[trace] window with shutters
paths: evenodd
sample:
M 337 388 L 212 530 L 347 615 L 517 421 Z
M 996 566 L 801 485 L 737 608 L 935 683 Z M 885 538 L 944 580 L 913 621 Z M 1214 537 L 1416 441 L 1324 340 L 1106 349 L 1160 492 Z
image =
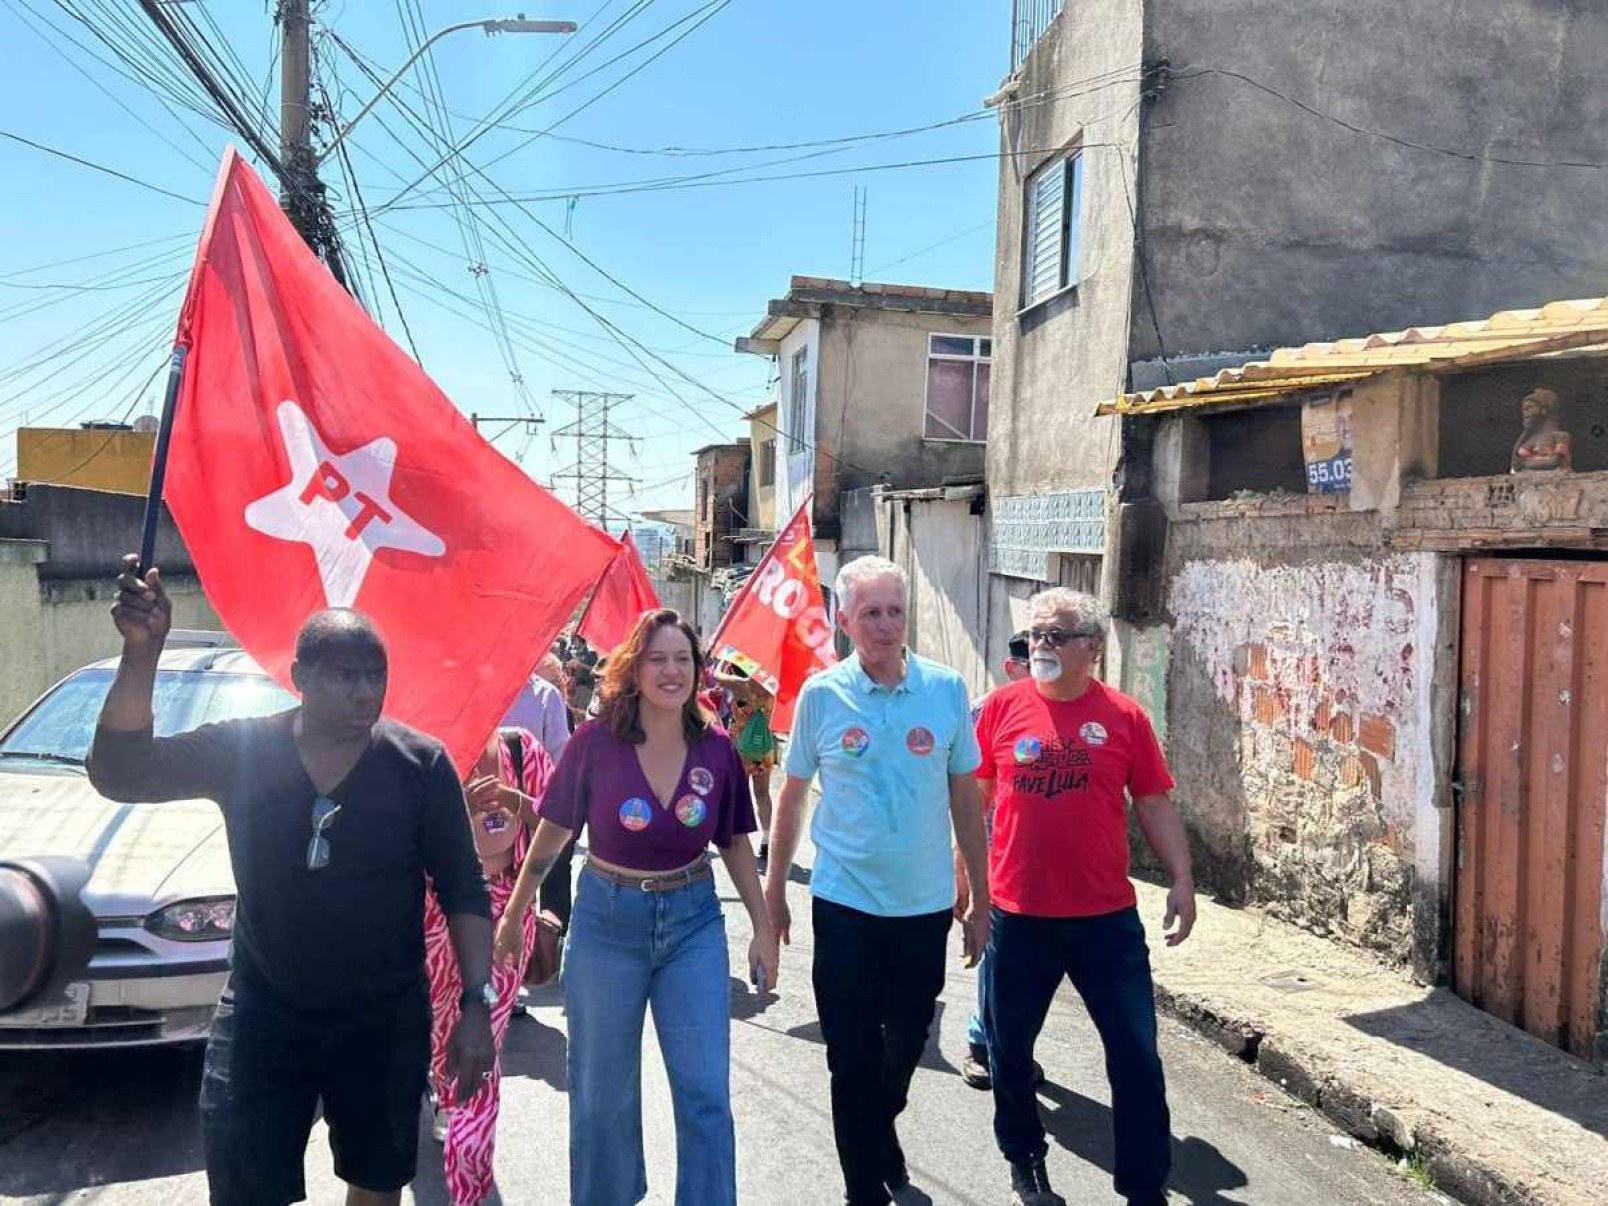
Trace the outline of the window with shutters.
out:
M 792 356 L 790 368 L 790 388 L 788 422 L 788 451 L 790 455 L 803 451 L 807 442 L 806 421 L 807 395 L 807 348 L 801 348 Z
M 1024 207 L 1025 218 L 1022 305 L 1024 309 L 1043 301 L 1077 283 L 1080 245 L 1082 174 L 1082 157 L 1080 153 L 1055 160 L 1039 169 L 1026 181 Z
M 758 468 L 758 485 L 763 488 L 774 486 L 776 476 L 776 459 L 777 441 L 774 437 L 763 441 L 760 446 L 760 454 Z
M 924 436 L 931 440 L 983 441 L 986 437 L 991 367 L 991 338 L 930 334 Z

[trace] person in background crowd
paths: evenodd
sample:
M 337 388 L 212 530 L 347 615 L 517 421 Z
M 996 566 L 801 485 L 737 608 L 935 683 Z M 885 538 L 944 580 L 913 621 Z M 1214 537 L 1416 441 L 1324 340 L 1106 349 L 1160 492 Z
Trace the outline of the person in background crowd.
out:
M 523 728 L 532 733 L 555 764 L 569 739 L 571 728 L 569 724 L 566 704 L 555 679 L 561 679 L 561 668 L 556 658 L 549 654 L 544 656 L 509 709 L 502 722 L 504 728 Z
M 1129 871 L 1125 792 L 1147 841 L 1172 880 L 1163 925 L 1169 947 L 1187 940 L 1197 915 L 1186 830 L 1170 794 L 1174 784 L 1150 721 L 1138 703 L 1094 677 L 1110 623 L 1097 599 L 1058 587 L 1030 599 L 1030 679 L 1000 688 L 985 701 L 976 726 L 984 757 L 978 776 L 995 808 L 989 883 L 994 919 L 984 978 L 984 1013 L 994 1093 L 996 1142 L 1010 1165 L 1013 1191 L 1021 1206 L 1064 1206 L 1047 1179 L 1045 1133 L 1034 1089 L 1032 1051 L 1062 978 L 1070 978 L 1101 1038 L 1110 1083 L 1115 1140 L 1115 1189 L 1132 1206 L 1164 1206 L 1170 1162 L 1170 1128 L 1148 952 Z
M 748 834 L 756 828 L 746 775 L 730 739 L 696 703 L 704 660 L 690 628 L 674 610 L 647 612 L 608 662 L 598 719 L 578 728 L 546 792 L 540 825 L 496 941 L 497 958 L 514 958 L 521 938 L 513 925 L 565 843 L 585 826 L 589 841 L 565 957 L 564 983 L 569 1024 L 570 1154 L 571 1201 L 577 1206 L 622 1206 L 640 1201 L 648 1191 L 642 1141 L 641 1067 L 643 1024 L 650 1005 L 669 1080 L 677 1130 L 676 1206 L 731 1206 L 736 1200 L 734 1131 L 730 1101 L 730 996 L 725 929 L 707 848 L 715 845 L 753 922 L 748 974 L 763 991 L 777 982 L 776 938 L 768 922 Z
M 977 1007 L 967 1021 L 968 1052 L 962 1063 L 962 1078 L 969 1086 L 985 1091 L 991 1089 L 986 1033 L 982 1019 L 984 978 L 986 974 L 987 958 L 986 953 L 978 969 L 978 986 Z M 1029 677 L 1029 656 L 1028 633 L 1024 630 L 1011 635 L 1008 643 L 1007 656 L 1002 665 L 1002 672 L 1007 683 L 1019 682 Z M 969 888 L 963 862 L 956 853 L 955 868 L 957 891 L 957 910 L 963 912 L 969 902 Z M 971 702 L 970 714 L 974 726 L 989 692 Z M 992 840 L 992 809 L 985 811 L 985 829 Z M 1042 1067 L 1034 1063 L 1035 1084 L 1043 1081 Z
M 775 697 L 741 668 L 733 666 L 730 673 L 716 672 L 716 680 L 729 695 L 731 715 L 728 727 L 748 774 L 760 825 L 759 863 L 763 866 L 768 861 L 768 839 L 772 818 L 771 776 L 776 762 L 776 739 L 770 726 Z
M 502 723 L 505 728 L 522 728 L 530 730 L 555 765 L 567 745 L 575 722 L 566 704 L 561 689 L 563 678 L 562 667 L 557 658 L 549 653 L 538 665 L 525 689 L 517 699 Z M 563 926 L 567 926 L 571 911 L 573 884 L 572 865 L 574 846 L 572 841 L 563 851 L 542 886 L 539 908 L 542 912 L 551 912 Z
M 959 843 L 973 889 L 962 929 L 966 966 L 974 966 L 987 941 L 989 918 L 985 841 L 975 776 L 978 752 L 962 679 L 955 672 L 905 650 L 908 585 L 903 569 L 878 557 L 862 557 L 843 566 L 834 585 L 839 621 L 855 646 L 851 657 L 807 679 L 799 696 L 772 833 L 765 897 L 775 931 L 786 941 L 791 927 L 786 891 L 809 782 L 819 773 L 822 789 L 811 827 L 817 857 L 811 879 L 814 931 L 813 983 L 830 1075 L 834 1137 L 850 1206 L 884 1206 L 910 1182 L 896 1126 L 943 987 L 946 943 L 956 901 L 950 835 Z
M 156 569 L 136 577 L 137 558 L 129 556 L 112 613 L 124 649 L 87 760 L 88 779 L 103 796 L 119 802 L 213 799 L 222 813 L 237 892 L 230 973 L 216 1012 L 201 1079 L 201 1130 L 211 1201 L 216 1206 L 258 1206 L 303 1200 L 305 1147 L 320 1104 L 348 1206 L 394 1206 L 415 1173 L 419 1112 L 430 1056 L 430 1006 L 425 984 L 424 916 L 427 887 L 444 914 L 462 984 L 461 1015 L 448 1041 L 443 1077 L 452 1100 L 468 1098 L 493 1073 L 490 910 L 459 779 L 444 749 L 434 739 L 380 717 L 389 675 L 386 649 L 371 620 L 355 611 L 335 608 L 312 615 L 299 633 L 291 673 L 301 704 L 282 714 L 224 722 L 168 737 L 153 737 L 153 687 L 173 612 Z
M 460 1013 L 461 980 L 452 954 L 448 920 L 432 897 L 425 897 L 426 967 L 430 985 L 432 1017 L 430 1080 L 436 1104 L 432 1133 L 442 1143 L 446 1189 L 452 1206 L 478 1206 L 492 1191 L 495 1135 L 500 1103 L 500 1067 L 494 1064 L 492 1072 L 468 1100 L 451 1107 L 447 1067 L 448 1039 Z M 553 771 L 553 762 L 531 731 L 512 727 L 492 735 L 464 786 L 472 820 L 475 844 L 490 896 L 493 924 L 510 915 L 507 906 L 537 823 L 537 806 Z M 514 959 L 494 964 L 491 977 L 497 1000 L 490 1010 L 494 1047 L 500 1051 L 536 937 L 537 919 L 529 908 L 509 919 L 517 924 L 522 942 Z

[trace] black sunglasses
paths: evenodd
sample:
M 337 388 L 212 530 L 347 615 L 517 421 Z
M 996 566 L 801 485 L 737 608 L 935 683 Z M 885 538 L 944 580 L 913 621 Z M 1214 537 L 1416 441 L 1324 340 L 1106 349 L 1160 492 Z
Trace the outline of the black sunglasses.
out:
M 321 795 L 315 799 L 312 810 L 313 835 L 307 847 L 307 868 L 312 871 L 322 870 L 329 863 L 331 852 L 329 839 L 323 834 L 340 810 L 341 805 L 329 797 Z
M 1069 631 L 1056 628 L 1049 629 L 1034 629 L 1029 631 L 1028 636 L 1029 645 L 1040 642 L 1047 644 L 1051 647 L 1058 649 L 1064 646 L 1072 640 L 1094 638 L 1098 633 L 1084 629 Z

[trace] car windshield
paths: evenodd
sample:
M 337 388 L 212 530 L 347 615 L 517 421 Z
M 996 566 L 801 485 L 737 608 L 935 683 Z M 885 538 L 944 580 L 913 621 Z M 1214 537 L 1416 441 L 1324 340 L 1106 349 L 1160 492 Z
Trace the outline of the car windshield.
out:
M 207 723 L 274 713 L 294 706 L 297 700 L 264 675 L 207 671 L 159 671 L 153 697 L 156 732 L 160 737 L 186 731 Z M 114 677 L 111 668 L 80 671 L 57 686 L 0 741 L 0 758 L 82 763 L 86 758 L 102 705 Z

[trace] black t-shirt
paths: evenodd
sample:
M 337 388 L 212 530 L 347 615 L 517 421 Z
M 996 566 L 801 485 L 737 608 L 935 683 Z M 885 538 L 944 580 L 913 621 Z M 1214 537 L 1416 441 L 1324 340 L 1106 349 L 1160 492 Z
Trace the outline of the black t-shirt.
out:
M 208 798 L 217 801 L 223 814 L 237 891 L 231 965 L 237 988 L 270 992 L 294 1007 L 311 1010 L 348 1008 L 417 985 L 424 974 L 423 900 L 427 872 L 444 913 L 490 916 L 489 903 L 458 775 L 438 741 L 386 719 L 375 726 L 369 747 L 331 796 L 341 808 L 324 831 L 331 850 L 327 866 L 309 871 L 307 857 L 316 794 L 294 743 L 293 711 L 269 717 L 230 721 L 161 739 L 143 732 L 97 731 L 88 762 L 90 781 L 105 797 L 126 803 Z

